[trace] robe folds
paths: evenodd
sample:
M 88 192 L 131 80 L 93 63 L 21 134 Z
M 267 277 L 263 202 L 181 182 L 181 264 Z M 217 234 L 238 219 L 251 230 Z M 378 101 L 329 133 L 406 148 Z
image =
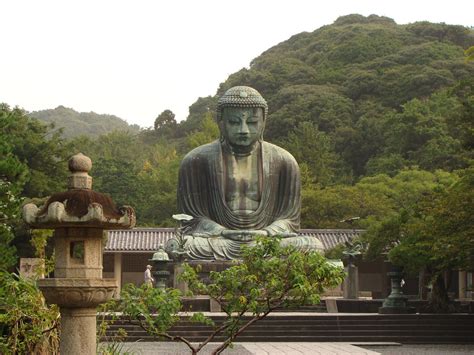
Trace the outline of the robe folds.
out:
M 249 242 L 233 240 L 219 236 L 223 230 L 266 230 L 270 236 L 295 233 L 299 230 L 301 201 L 300 192 L 301 185 L 299 167 L 292 155 L 282 148 L 267 142 L 260 142 L 258 162 L 260 194 L 261 198 L 257 209 L 249 213 L 234 212 L 227 206 L 225 198 L 225 186 L 226 180 L 223 154 L 231 154 L 221 142 L 217 141 L 198 147 L 186 155 L 181 164 L 179 173 L 178 194 L 178 208 L 181 213 L 191 215 L 194 219 L 184 223 L 184 233 L 187 239 L 186 245 L 188 256 L 192 259 L 234 259 L 238 257 L 241 245 Z M 306 242 L 296 240 L 297 245 Z

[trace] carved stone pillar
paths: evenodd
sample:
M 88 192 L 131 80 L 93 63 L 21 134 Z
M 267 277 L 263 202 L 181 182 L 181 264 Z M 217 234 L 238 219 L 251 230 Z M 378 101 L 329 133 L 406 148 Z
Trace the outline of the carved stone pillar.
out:
M 69 168 L 72 173 L 68 180 L 69 191 L 55 194 L 49 198 L 45 206 L 39 208 L 33 204 L 26 204 L 23 211 L 24 219 L 32 228 L 45 229 L 54 229 L 54 240 L 56 261 L 53 278 L 38 280 L 38 284 L 47 302 L 59 305 L 61 316 L 61 329 L 60 354 L 83 355 L 96 353 L 96 306 L 112 298 L 117 289 L 116 279 L 102 279 L 102 260 L 104 240 L 104 230 L 130 228 L 135 224 L 135 216 L 132 207 L 117 208 L 108 196 L 92 191 L 92 178 L 87 174 L 92 166 L 91 159 L 79 153 L 69 161 Z

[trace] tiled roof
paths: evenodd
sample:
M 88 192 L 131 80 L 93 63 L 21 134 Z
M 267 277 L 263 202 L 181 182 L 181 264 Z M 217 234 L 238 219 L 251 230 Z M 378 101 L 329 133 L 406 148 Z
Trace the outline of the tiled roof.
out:
M 167 240 L 173 237 L 174 233 L 174 228 L 136 228 L 127 230 L 112 230 L 108 231 L 108 240 L 105 248 L 105 252 L 153 252 L 157 250 L 160 244 L 165 244 Z M 326 251 L 339 244 L 346 242 L 360 235 L 365 230 L 355 229 L 301 229 L 298 234 L 302 235 L 313 236 L 319 239 L 322 243 Z
M 342 244 L 353 239 L 354 238 L 359 236 L 366 230 L 358 229 L 301 229 L 299 232 L 300 235 L 306 235 L 315 237 L 319 239 L 322 243 L 325 251 L 332 248 L 339 244 Z

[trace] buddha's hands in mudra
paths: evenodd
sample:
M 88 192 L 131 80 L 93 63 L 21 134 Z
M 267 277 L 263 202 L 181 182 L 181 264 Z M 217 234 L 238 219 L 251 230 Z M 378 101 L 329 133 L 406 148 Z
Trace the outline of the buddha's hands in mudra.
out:
M 222 237 L 238 241 L 251 241 L 255 239 L 256 237 L 261 236 L 268 236 L 268 232 L 265 230 L 224 230 L 220 233 Z

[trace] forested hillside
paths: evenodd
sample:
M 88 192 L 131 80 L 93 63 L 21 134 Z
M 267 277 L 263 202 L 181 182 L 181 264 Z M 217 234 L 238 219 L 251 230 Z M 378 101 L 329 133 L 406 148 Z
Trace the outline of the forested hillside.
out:
M 251 62 L 250 66 L 233 74 L 217 88 L 216 95 L 200 98 L 192 104 L 186 121 L 177 123 L 169 109 L 158 115 L 154 128 L 138 132 L 114 132 L 97 137 L 93 134 L 67 141 L 57 136 L 49 137 L 49 155 L 36 160 L 30 155 L 45 149 L 44 130 L 18 110 L 3 107 L 2 115 L 9 120 L 4 150 L 11 155 L 13 163 L 26 165 L 28 169 L 9 175 L 21 177 L 15 185 L 16 194 L 26 197 L 43 197 L 66 182 L 62 170 L 67 156 L 79 151 L 93 158 L 94 189 L 111 194 L 116 203 L 132 205 L 136 209 L 139 225 L 166 226 L 173 223 L 170 217 L 176 210 L 176 188 L 179 163 L 187 151 L 218 137 L 218 129 L 213 119 L 217 97 L 233 85 L 248 85 L 258 89 L 268 101 L 269 109 L 265 139 L 283 146 L 295 156 L 301 166 L 303 187 L 302 228 L 368 228 L 374 253 L 379 253 L 389 245 L 399 245 L 401 236 L 427 236 L 447 234 L 441 225 L 437 231 L 425 232 L 436 225 L 428 221 L 438 215 L 449 221 L 448 201 L 453 210 L 461 211 L 453 225 L 459 229 L 460 240 L 474 240 L 464 232 L 474 225 L 466 209 L 472 196 L 473 169 L 474 63 L 465 61 L 464 50 L 474 44 L 473 30 L 458 26 L 423 22 L 400 26 L 386 17 L 349 15 L 310 33 L 300 33 L 266 51 Z M 92 123 L 109 127 L 109 122 L 97 116 Z M 472 243 L 461 247 L 465 254 L 474 250 Z M 358 222 L 352 225 L 342 221 L 352 217 Z M 70 109 L 61 107 L 51 111 L 64 112 Z M 34 127 L 33 133 L 25 133 L 29 126 Z M 47 185 L 46 178 L 55 182 Z
M 470 113 L 467 101 L 472 89 L 474 66 L 465 64 L 463 50 L 474 44 L 474 31 L 463 27 L 423 22 L 399 26 L 391 19 L 375 16 L 349 15 L 338 19 L 335 23 L 312 32 L 298 34 L 268 50 L 252 61 L 249 69 L 243 69 L 231 75 L 218 89 L 217 96 L 234 85 L 249 85 L 259 90 L 269 103 L 269 117 L 265 139 L 285 144 L 300 162 L 307 162 L 310 158 L 295 146 L 306 147 L 313 142 L 313 136 L 327 143 L 329 152 L 323 160 L 331 171 L 320 178 L 317 165 L 312 170 L 318 182 L 325 184 L 340 181 L 354 182 L 360 176 L 385 172 L 392 175 L 403 166 L 415 165 L 428 170 L 443 168 L 450 170 L 465 167 L 471 155 L 468 151 L 472 146 L 472 137 L 469 133 Z M 196 114 L 192 111 L 188 120 L 196 121 Z M 208 98 L 214 102 L 217 98 Z
M 95 138 L 101 135 L 109 133 L 118 130 L 123 131 L 138 132 L 139 128 L 137 125 L 130 125 L 125 121 L 118 117 L 113 115 L 99 114 L 92 112 L 78 112 L 72 109 L 61 106 L 56 107 L 58 108 L 31 112 L 29 116 L 47 123 L 54 123 L 56 128 L 64 128 L 62 133 L 65 138 L 72 138 L 78 136 L 84 135 Z

